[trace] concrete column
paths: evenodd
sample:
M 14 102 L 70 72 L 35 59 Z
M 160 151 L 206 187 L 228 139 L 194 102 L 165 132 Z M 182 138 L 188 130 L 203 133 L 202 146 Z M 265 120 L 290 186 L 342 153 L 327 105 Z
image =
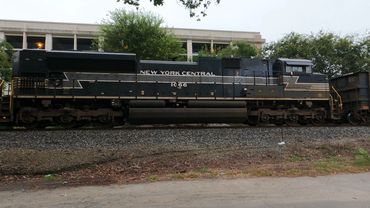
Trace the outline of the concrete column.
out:
M 45 39 L 45 50 L 50 51 L 52 50 L 53 42 L 52 34 L 46 34 Z
M 194 61 L 193 60 L 193 53 L 192 40 L 187 40 L 187 60 L 190 62 Z
M 23 32 L 23 36 L 22 49 L 27 49 L 28 45 L 27 47 L 27 36 L 26 32 Z
M 6 40 L 5 39 L 5 33 L 4 32 L 0 32 L 0 41 Z
M 77 38 L 77 34 L 74 34 L 74 39 L 73 50 L 76 50 L 74 51 L 78 50 L 78 45 Z
M 212 38 L 210 46 L 210 52 L 213 53 L 214 51 L 214 42 Z

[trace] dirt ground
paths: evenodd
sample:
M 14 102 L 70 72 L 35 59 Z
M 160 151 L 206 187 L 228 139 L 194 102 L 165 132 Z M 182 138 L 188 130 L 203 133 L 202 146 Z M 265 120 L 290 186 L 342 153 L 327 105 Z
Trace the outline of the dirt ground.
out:
M 164 181 L 153 183 L 129 184 L 117 185 L 68 187 L 53 189 L 25 190 L 11 191 L 0 191 L 0 208 L 51 208 L 68 208 L 84 207 L 115 208 L 145 208 L 149 207 L 191 208 L 197 207 L 208 208 L 265 208 L 269 207 L 278 208 L 290 208 L 294 207 L 307 208 L 323 207 L 328 208 L 368 208 L 370 203 L 370 173 L 362 173 L 358 174 L 343 174 L 314 177 L 269 177 L 226 179 L 222 179 L 183 181 Z
M 95 185 L 137 183 L 167 180 L 189 180 L 203 178 L 229 178 L 267 176 L 300 176 L 304 175 L 311 176 L 326 175 L 340 173 L 356 173 L 370 171 L 370 165 L 367 161 L 360 163 L 356 155 L 360 148 L 366 151 L 370 151 L 370 139 L 338 144 L 313 143 L 298 145 L 285 145 L 280 148 L 270 149 L 260 149 L 235 147 L 217 148 L 209 148 L 193 150 L 177 150 L 168 145 L 166 148 L 153 146 L 144 148 L 140 147 L 128 150 L 110 149 L 84 149 L 60 150 L 8 149 L 0 151 L 0 190 L 51 188 L 65 186 Z

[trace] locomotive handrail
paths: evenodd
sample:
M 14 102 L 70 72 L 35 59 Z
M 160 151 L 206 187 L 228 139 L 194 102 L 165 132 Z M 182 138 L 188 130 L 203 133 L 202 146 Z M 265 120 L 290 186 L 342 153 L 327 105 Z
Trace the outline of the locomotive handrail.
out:
M 335 93 L 339 99 L 339 106 L 340 110 L 343 110 L 343 103 L 342 98 L 338 91 L 333 87 L 335 86 L 332 86 L 332 88 Z
M 2 97 L 3 93 L 3 85 L 5 81 L 0 79 L 0 97 Z
M 10 92 L 8 93 L 10 97 L 9 98 L 9 109 L 11 120 L 13 120 L 14 114 L 13 116 L 14 108 L 13 110 L 14 106 L 13 100 L 14 92 L 14 78 L 13 78 L 10 83 Z
M 3 84 L 5 81 L 0 79 L 0 96 L 2 93 L 3 87 L 2 89 Z
M 253 72 L 254 85 L 256 85 L 256 80 L 255 71 L 253 71 Z

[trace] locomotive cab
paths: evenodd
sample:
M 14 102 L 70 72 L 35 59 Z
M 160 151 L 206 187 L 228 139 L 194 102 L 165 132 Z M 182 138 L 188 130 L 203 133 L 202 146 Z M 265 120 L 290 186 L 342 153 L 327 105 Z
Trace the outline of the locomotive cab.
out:
M 291 75 L 291 76 L 295 75 L 297 76 L 311 74 L 313 73 L 312 68 L 313 64 L 312 61 L 303 59 L 285 59 L 281 58 L 276 60 L 273 66 L 273 70 L 274 74 L 279 75 Z
M 326 75 L 318 73 L 314 73 L 313 70 L 313 62 L 309 60 L 301 59 L 286 59 L 280 58 L 282 59 L 277 59 L 273 65 L 273 72 L 274 76 L 278 77 L 279 83 L 283 85 L 288 83 L 290 79 L 298 79 L 297 82 L 314 83 L 327 83 L 328 79 Z

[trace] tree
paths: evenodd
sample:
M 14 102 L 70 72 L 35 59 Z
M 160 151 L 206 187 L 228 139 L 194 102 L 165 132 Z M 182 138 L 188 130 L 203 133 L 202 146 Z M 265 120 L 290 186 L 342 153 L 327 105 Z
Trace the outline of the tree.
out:
M 5 41 L 1 41 L 0 44 L 0 79 L 2 79 L 6 81 L 10 81 L 11 79 L 11 69 L 12 65 L 11 62 L 12 52 L 13 54 L 12 46 L 8 43 Z
M 221 50 L 219 53 L 221 57 L 244 57 L 249 58 L 253 57 L 257 55 L 257 49 L 249 43 L 241 41 L 237 41 L 237 42 L 231 44 L 227 47 Z
M 309 38 L 305 35 L 300 34 L 296 33 L 291 33 L 279 40 L 279 41 L 268 44 L 263 48 L 262 53 L 263 57 L 274 58 L 288 57 L 291 58 L 305 58 L 310 56 L 310 47 Z
M 216 50 L 211 51 L 204 48 L 198 53 L 200 57 L 215 57 L 230 58 L 230 57 L 241 58 L 239 57 L 249 58 L 257 56 L 258 52 L 256 48 L 252 45 L 246 42 L 241 41 L 237 41 L 237 42 L 231 44 L 225 48 L 222 49 L 218 51 Z
M 196 17 L 199 21 L 201 16 L 207 16 L 206 11 L 210 6 L 212 3 L 217 4 L 219 4 L 221 0 L 178 0 L 189 12 L 190 17 Z M 140 0 L 117 0 L 118 2 L 122 1 L 125 4 L 127 4 L 135 6 L 138 8 L 140 5 Z M 164 4 L 164 0 L 150 0 L 150 2 L 152 2 L 154 6 L 161 6 Z
M 101 36 L 96 41 L 104 51 L 136 53 L 139 58 L 144 59 L 167 60 L 172 60 L 185 52 L 179 40 L 174 37 L 169 31 L 161 27 L 163 23 L 163 19 L 150 13 L 145 13 L 140 11 L 136 12 L 130 12 L 123 10 L 115 10 L 117 11 L 111 12 L 108 20 L 104 20 L 100 30 Z
M 327 33 L 321 32 L 317 34 L 305 35 L 294 33 L 290 33 L 278 41 L 267 45 L 263 50 L 262 54 L 266 57 L 271 58 L 279 58 L 283 57 L 290 58 L 298 58 L 313 59 L 315 70 L 322 73 L 327 74 L 329 78 L 346 73 L 357 71 L 369 70 L 370 63 L 369 60 L 370 54 L 369 39 L 363 39 L 353 36 L 349 36 L 341 37 L 332 33 Z

